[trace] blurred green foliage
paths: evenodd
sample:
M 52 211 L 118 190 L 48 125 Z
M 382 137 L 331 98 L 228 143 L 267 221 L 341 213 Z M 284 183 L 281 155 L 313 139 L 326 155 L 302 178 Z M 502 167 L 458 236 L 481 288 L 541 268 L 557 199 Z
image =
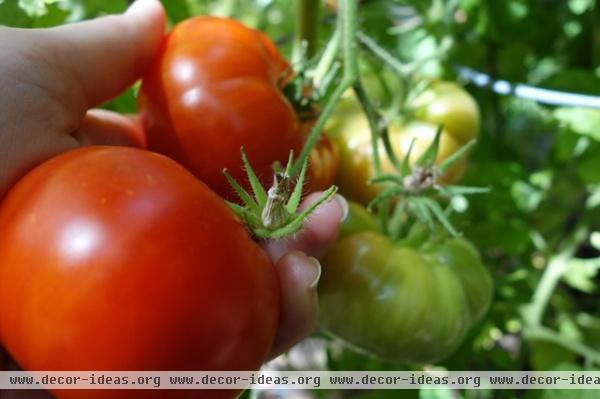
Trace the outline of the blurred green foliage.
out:
M 487 90 L 466 86 L 476 98 L 482 110 L 483 122 L 482 134 L 462 184 L 492 187 L 490 194 L 467 198 L 468 208 L 453 215 L 453 221 L 478 247 L 496 282 L 495 302 L 485 320 L 455 355 L 438 365 L 453 370 L 558 370 L 594 369 L 600 365 L 584 353 L 575 353 L 562 343 L 575 342 L 594 350 L 600 347 L 600 302 L 598 294 L 600 255 L 600 110 L 566 107 L 548 107 L 510 96 L 500 97 Z M 424 64 L 418 72 L 423 75 L 455 80 L 456 65 L 465 65 L 498 78 L 566 91 L 600 95 L 600 3 L 590 0 L 367 0 L 360 4 L 360 28 L 401 60 L 408 61 L 435 54 L 445 40 L 451 40 L 451 51 Z M 282 0 L 163 0 L 171 24 L 202 13 L 235 17 L 266 32 L 278 43 L 285 54 L 290 55 L 295 13 L 290 2 Z M 19 27 L 40 28 L 75 22 L 106 14 L 122 12 L 128 5 L 127 0 L 0 0 L 0 24 Z M 530 305 L 550 262 L 563 255 L 562 273 L 540 321 L 557 334 L 555 341 L 532 338 L 526 334 L 530 321 Z M 439 398 L 593 398 L 596 394 L 587 391 L 459 392 L 422 390 L 402 393 L 402 397 Z M 381 369 L 404 369 L 417 366 L 388 364 L 347 351 L 329 351 L 329 368 L 333 370 Z M 329 38 L 336 16 L 330 0 L 320 15 L 320 49 Z M 112 110 L 127 113 L 136 111 L 134 89 L 105 105 Z M 398 391 L 349 393 L 352 398 L 398 398 Z M 382 68 L 372 61 L 363 65 L 376 74 Z M 318 392 L 319 397 L 330 397 L 331 392 Z

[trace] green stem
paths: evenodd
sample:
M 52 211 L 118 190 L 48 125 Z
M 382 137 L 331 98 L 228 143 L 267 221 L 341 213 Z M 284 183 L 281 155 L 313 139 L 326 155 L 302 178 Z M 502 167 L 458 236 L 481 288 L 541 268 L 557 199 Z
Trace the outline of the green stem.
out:
M 386 50 L 365 34 L 361 32 L 359 32 L 355 35 L 362 46 L 376 57 L 380 59 L 393 71 L 397 74 L 402 77 L 408 73 L 410 66 L 402 63 L 399 61 Z
M 291 176 L 296 176 L 300 170 L 304 161 L 303 161 L 308 155 L 319 138 L 324 126 L 344 92 L 351 86 L 351 82 L 343 81 L 336 89 L 326 103 L 308 137 L 290 173 Z
M 379 177 L 381 174 L 381 164 L 379 152 L 379 140 L 382 124 L 383 126 L 381 119 L 368 97 L 360 79 L 357 79 L 353 86 L 357 98 L 367 119 L 371 133 L 371 143 L 373 154 L 373 162 L 375 178 Z
M 343 41 L 344 74 L 344 78 L 352 82 L 358 77 L 358 64 L 356 54 L 356 0 L 341 0 L 341 17 Z
M 532 301 L 527 310 L 526 319 L 529 325 L 537 326 L 542 323 L 543 315 L 551 297 L 563 274 L 565 269 L 566 261 L 570 255 L 562 253 L 550 260 L 534 293 L 532 299 Z
M 572 258 L 575 252 L 588 235 L 588 229 L 576 229 L 568 241 L 562 245 L 562 250 L 556 255 L 551 257 L 547 265 L 533 295 L 531 303 L 526 306 L 523 314 L 525 322 L 529 325 L 534 327 L 542 324 L 543 315 L 548 304 L 565 271 L 568 260 Z
M 339 52 L 341 37 L 341 31 L 339 23 L 331 38 L 328 42 L 324 51 L 315 69 L 313 77 L 313 81 L 316 87 L 319 88 L 324 79 L 329 73 L 335 62 Z
M 358 76 L 358 67 L 356 57 L 356 0 L 341 0 L 341 11 L 339 15 L 340 19 L 337 23 L 341 25 L 342 38 L 343 64 L 344 69 L 341 83 L 332 94 L 328 100 L 311 131 L 303 148 L 290 172 L 291 176 L 296 176 L 302 167 L 305 158 L 307 158 L 314 145 L 317 141 L 327 120 L 345 91 L 354 83 Z
M 546 327 L 538 326 L 539 327 L 528 328 L 524 330 L 524 337 L 529 340 L 535 340 L 551 342 L 561 346 L 575 353 L 596 364 L 600 364 L 600 352 L 588 346 L 571 339 L 567 339 L 563 337 L 558 333 Z
M 316 52 L 318 39 L 318 25 L 320 6 L 320 0 L 297 0 L 297 26 L 295 32 L 293 54 L 293 61 L 299 61 L 303 54 L 308 59 L 314 56 Z M 306 45 L 305 49 L 302 48 Z

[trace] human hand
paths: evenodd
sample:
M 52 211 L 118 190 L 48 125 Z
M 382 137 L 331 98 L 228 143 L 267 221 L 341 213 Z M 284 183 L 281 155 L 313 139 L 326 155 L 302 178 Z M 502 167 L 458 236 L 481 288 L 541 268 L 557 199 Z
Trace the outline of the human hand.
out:
M 117 95 L 138 79 L 157 51 L 163 36 L 165 21 L 164 11 L 158 0 L 139 0 L 123 15 L 103 17 L 95 20 L 49 29 L 32 30 L 0 28 L 0 47 L 3 55 L 0 59 L 0 174 L 0 197 L 21 177 L 33 167 L 58 154 L 81 146 L 100 144 L 144 146 L 144 138 L 141 129 L 134 119 L 118 114 L 92 108 Z M 308 335 L 315 325 L 317 304 L 316 284 L 320 273 L 320 267 L 316 259 L 335 238 L 339 222 L 347 210 L 345 200 L 338 196 L 338 201 L 332 201 L 319 207 L 300 234 L 289 240 L 266 242 L 262 244 L 271 257 L 279 274 L 283 296 L 280 326 L 270 357 L 274 357 Z M 33 398 L 32 392 L 20 391 L 27 395 L 21 397 Z M 0 398 L 9 398 L 8 393 L 0 393 Z M 304 204 L 316 200 L 311 195 Z

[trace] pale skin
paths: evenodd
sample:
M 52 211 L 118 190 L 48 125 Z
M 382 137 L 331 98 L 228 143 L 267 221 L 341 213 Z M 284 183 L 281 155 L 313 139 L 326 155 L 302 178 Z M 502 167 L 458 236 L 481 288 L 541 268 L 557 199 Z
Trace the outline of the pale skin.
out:
M 0 167 L 0 198 L 4 195 L 17 180 L 37 165 L 54 156 L 78 147 L 96 144 L 119 145 L 140 145 L 143 134 L 135 117 L 128 117 L 94 108 L 119 94 L 137 80 L 156 53 L 165 29 L 165 13 L 158 0 L 137 0 L 126 14 L 99 18 L 91 21 L 43 30 L 26 30 L 0 27 Z M 262 244 L 272 259 L 279 274 L 282 296 L 282 308 L 279 328 L 269 358 L 277 356 L 308 335 L 315 327 L 317 316 L 317 284 L 320 274 L 320 266 L 317 259 L 336 238 L 339 223 L 347 211 L 347 205 L 342 197 L 336 196 L 336 200 L 320 206 L 305 224 L 302 231 L 291 239 L 267 242 Z M 43 391 L 15 391 L 0 392 L 0 399 L 33 399 L 50 398 L 49 394 Z M 18 369 L 18 365 L 0 350 L 0 369 Z M 317 199 L 318 194 L 313 194 L 305 200 L 304 205 Z

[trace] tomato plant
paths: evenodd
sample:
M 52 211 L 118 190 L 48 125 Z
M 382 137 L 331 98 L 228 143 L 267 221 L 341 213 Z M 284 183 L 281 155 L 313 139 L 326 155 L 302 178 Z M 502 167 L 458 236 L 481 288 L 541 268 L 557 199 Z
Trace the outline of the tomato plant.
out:
M 51 159 L 28 174 L 8 193 L 0 208 L 0 335 L 2 343 L 21 366 L 29 370 L 257 370 L 271 348 L 279 317 L 279 287 L 275 270 L 266 254 L 252 239 L 222 199 L 175 162 L 163 156 L 137 149 L 106 147 L 92 147 L 73 151 Z M 135 397 L 180 398 L 197 397 L 197 391 L 79 391 L 65 390 L 58 393 L 59 398 L 128 398 Z M 232 398 L 235 391 L 213 391 L 211 397 Z
M 293 107 L 281 92 L 291 77 L 291 68 L 267 36 L 234 20 L 214 17 L 195 17 L 176 25 L 166 38 L 160 53 L 143 78 L 139 96 L 139 107 L 147 133 L 149 148 L 175 159 L 222 196 L 231 198 L 234 193 L 221 172 L 225 167 L 237 181 L 246 182 L 240 155 L 240 147 L 245 147 L 250 162 L 263 183 L 269 185 L 272 179 L 272 165 L 276 160 L 284 164 L 291 150 L 299 151 L 304 139 L 304 129 Z
M 488 308 L 492 297 L 492 281 L 474 246 L 465 239 L 436 237 L 417 224 L 403 241 L 394 242 L 379 231 L 377 221 L 358 204 L 351 204 L 349 216 L 342 228 L 339 239 L 323 259 L 323 272 L 319 292 L 321 311 L 321 326 L 359 350 L 397 362 L 423 363 L 437 361 L 451 354 L 461 343 L 472 326 L 480 320 Z

